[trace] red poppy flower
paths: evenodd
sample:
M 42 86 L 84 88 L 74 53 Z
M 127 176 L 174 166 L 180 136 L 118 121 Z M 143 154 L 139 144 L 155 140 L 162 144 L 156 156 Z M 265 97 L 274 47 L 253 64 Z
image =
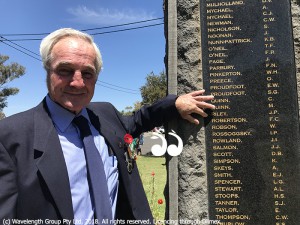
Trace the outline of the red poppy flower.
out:
M 163 199 L 158 199 L 158 204 L 163 204 Z
M 125 134 L 124 139 L 125 143 L 127 144 L 131 144 L 133 141 L 133 137 L 129 134 Z
M 153 176 L 155 176 L 155 172 L 153 171 L 151 172 L 151 176 L 155 177 Z

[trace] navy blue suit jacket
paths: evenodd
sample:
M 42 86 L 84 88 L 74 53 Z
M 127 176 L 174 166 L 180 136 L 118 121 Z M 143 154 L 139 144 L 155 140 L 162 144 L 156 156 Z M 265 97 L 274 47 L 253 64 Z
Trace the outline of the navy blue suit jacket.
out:
M 28 220 L 39 219 L 44 222 L 48 219 L 59 220 L 73 220 L 74 216 L 72 206 L 72 201 L 67 169 L 58 136 L 44 101 L 35 108 L 4 119 L 0 121 L 0 222 L 4 219 L 17 219 Z M 136 165 L 130 174 L 126 166 L 124 142 L 123 138 L 126 132 L 136 137 L 142 132 L 150 130 L 155 126 L 159 126 L 168 119 L 178 116 L 175 104 L 176 96 L 171 95 L 150 106 L 143 107 L 132 116 L 124 117 L 109 103 L 91 103 L 87 108 L 92 123 L 101 134 L 118 159 L 119 179 L 119 190 L 117 204 L 116 219 L 127 220 L 152 220 L 152 216 L 142 185 Z

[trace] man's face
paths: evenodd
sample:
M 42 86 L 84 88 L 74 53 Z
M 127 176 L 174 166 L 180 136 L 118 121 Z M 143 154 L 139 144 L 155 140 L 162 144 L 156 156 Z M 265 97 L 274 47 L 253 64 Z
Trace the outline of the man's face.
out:
M 93 46 L 82 39 L 68 37 L 61 40 L 52 47 L 52 55 L 53 59 L 51 63 L 47 81 L 48 89 L 51 99 L 65 108 L 75 113 L 79 113 L 92 99 L 97 79 L 96 69 L 94 64 L 96 56 Z

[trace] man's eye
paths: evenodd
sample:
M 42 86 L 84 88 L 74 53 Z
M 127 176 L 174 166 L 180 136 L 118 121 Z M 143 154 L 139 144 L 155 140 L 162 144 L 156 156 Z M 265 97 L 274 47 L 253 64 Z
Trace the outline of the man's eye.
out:
M 84 79 L 90 79 L 94 77 L 94 73 L 90 72 L 82 72 L 82 75 Z
M 57 71 L 58 75 L 63 76 L 70 76 L 74 74 L 74 71 L 69 69 L 60 69 Z

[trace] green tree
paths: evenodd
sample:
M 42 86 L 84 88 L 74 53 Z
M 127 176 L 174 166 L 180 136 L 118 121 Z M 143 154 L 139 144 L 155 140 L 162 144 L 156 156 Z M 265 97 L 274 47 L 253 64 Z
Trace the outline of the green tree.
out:
M 167 93 L 167 81 L 165 72 L 164 71 L 159 74 L 160 75 L 156 75 L 152 72 L 146 76 L 146 84 L 140 88 L 142 99 L 142 105 L 147 104 L 151 104 L 158 100 L 159 99 L 165 97 Z
M 125 115 L 131 115 L 132 113 L 132 106 L 127 106 L 126 105 L 125 110 L 122 111 L 122 114 Z
M 7 99 L 9 96 L 17 94 L 20 90 L 18 88 L 8 87 L 5 85 L 9 82 L 25 74 L 25 67 L 22 66 L 17 63 L 11 63 L 7 65 L 4 65 L 5 63 L 9 58 L 8 56 L 0 55 L 0 119 L 5 117 L 3 110 L 7 105 Z
M 123 109 L 120 113 L 123 115 L 132 115 L 133 113 L 134 112 L 140 109 L 142 105 L 141 102 L 137 101 L 135 102 L 133 107 L 131 106 L 126 106 L 124 111 Z
M 133 108 L 132 106 L 128 106 L 123 110 L 120 113 L 123 115 L 132 115 L 132 113 L 140 109 L 143 105 L 147 104 L 151 104 L 158 100 L 159 99 L 165 97 L 167 92 L 167 81 L 165 72 L 164 71 L 157 75 L 156 75 L 152 72 L 146 76 L 146 83 L 140 89 L 141 94 L 142 98 L 142 102 L 137 101 L 135 102 Z
M 140 101 L 136 101 L 134 104 L 133 111 L 137 111 L 138 110 L 142 107 L 142 103 Z

